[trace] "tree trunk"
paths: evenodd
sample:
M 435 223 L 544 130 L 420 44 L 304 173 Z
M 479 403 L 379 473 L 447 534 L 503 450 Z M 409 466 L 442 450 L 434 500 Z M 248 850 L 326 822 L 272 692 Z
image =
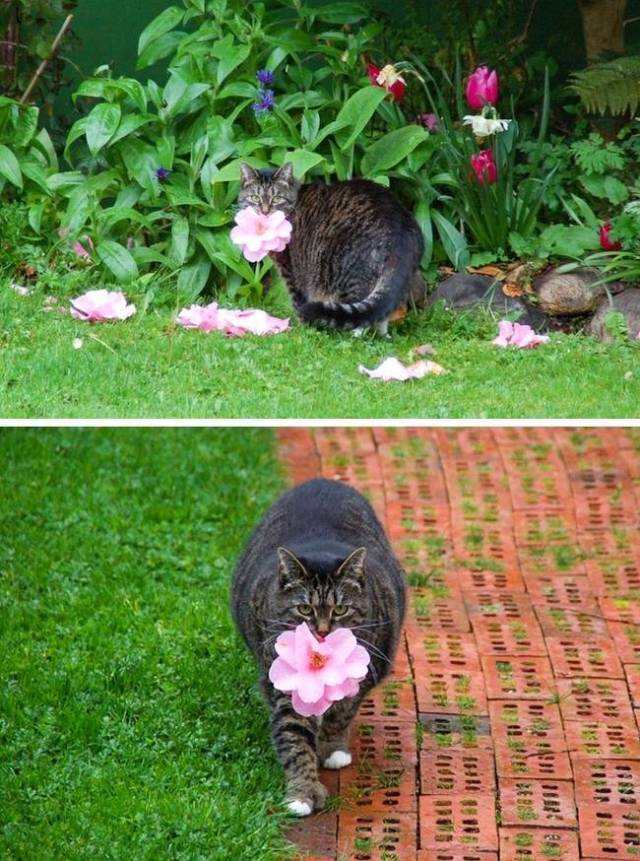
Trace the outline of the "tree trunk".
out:
M 595 62 L 605 53 L 623 54 L 624 50 L 624 17 L 627 0 L 578 0 L 582 16 L 587 58 L 589 63 Z
M 15 86 L 17 75 L 17 49 L 19 38 L 18 13 L 17 6 L 13 0 L 0 0 L 0 12 L 5 12 L 0 20 L 5 19 L 5 30 L 0 29 L 0 93 L 10 93 Z

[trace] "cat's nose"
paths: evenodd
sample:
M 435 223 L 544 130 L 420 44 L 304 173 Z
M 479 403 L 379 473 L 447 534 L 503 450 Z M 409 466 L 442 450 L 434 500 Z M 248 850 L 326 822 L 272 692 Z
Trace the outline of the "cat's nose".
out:
M 318 639 L 322 640 L 329 632 L 330 628 L 328 623 L 320 621 L 316 626 L 316 634 Z
M 260 208 L 262 213 L 262 214 L 267 215 L 270 213 L 271 209 L 270 205 L 265 203 L 263 203 Z

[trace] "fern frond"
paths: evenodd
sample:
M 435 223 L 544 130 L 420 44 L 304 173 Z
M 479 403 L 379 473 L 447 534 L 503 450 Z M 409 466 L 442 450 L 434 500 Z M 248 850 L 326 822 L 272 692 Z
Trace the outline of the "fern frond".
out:
M 640 104 L 640 56 L 629 56 L 594 65 L 584 70 L 572 73 L 568 89 L 578 95 L 587 110 L 592 113 L 617 115 L 628 114 L 634 115 Z

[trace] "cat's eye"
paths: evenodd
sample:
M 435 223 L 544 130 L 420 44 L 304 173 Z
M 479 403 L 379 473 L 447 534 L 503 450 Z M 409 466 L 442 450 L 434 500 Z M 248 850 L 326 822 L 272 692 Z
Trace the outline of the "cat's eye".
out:
M 333 615 L 338 616 L 343 616 L 349 611 L 349 607 L 345 605 L 338 604 L 333 607 Z
M 313 613 L 313 609 L 311 605 L 305 603 L 297 605 L 297 610 L 301 615 L 306 616 L 311 616 Z

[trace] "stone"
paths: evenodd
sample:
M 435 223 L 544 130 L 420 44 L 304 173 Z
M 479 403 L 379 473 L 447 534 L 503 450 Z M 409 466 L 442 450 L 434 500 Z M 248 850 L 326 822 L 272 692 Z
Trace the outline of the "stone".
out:
M 590 313 L 596 308 L 606 290 L 604 285 L 593 286 L 602 276 L 598 270 L 587 268 L 580 268 L 568 273 L 559 273 L 556 269 L 552 269 L 537 277 L 533 280 L 533 284 L 541 310 L 552 316 L 573 316 Z M 615 292 L 621 290 L 621 285 L 609 285 L 609 291 Z
M 607 315 L 611 312 L 620 312 L 625 318 L 628 334 L 631 339 L 636 339 L 640 333 L 640 287 L 630 287 L 611 297 L 606 297 L 602 299 L 593 317 L 586 328 L 586 333 L 606 342 L 613 340 L 612 336 L 607 329 L 606 321 Z
M 490 310 L 499 317 L 509 316 L 511 318 L 517 315 L 517 321 L 537 329 L 546 328 L 547 321 L 545 315 L 523 297 L 509 297 L 504 294 L 500 282 L 490 276 L 475 274 L 457 273 L 442 281 L 428 299 L 430 305 L 442 300 L 448 309 L 459 311 L 466 311 L 482 307 Z

